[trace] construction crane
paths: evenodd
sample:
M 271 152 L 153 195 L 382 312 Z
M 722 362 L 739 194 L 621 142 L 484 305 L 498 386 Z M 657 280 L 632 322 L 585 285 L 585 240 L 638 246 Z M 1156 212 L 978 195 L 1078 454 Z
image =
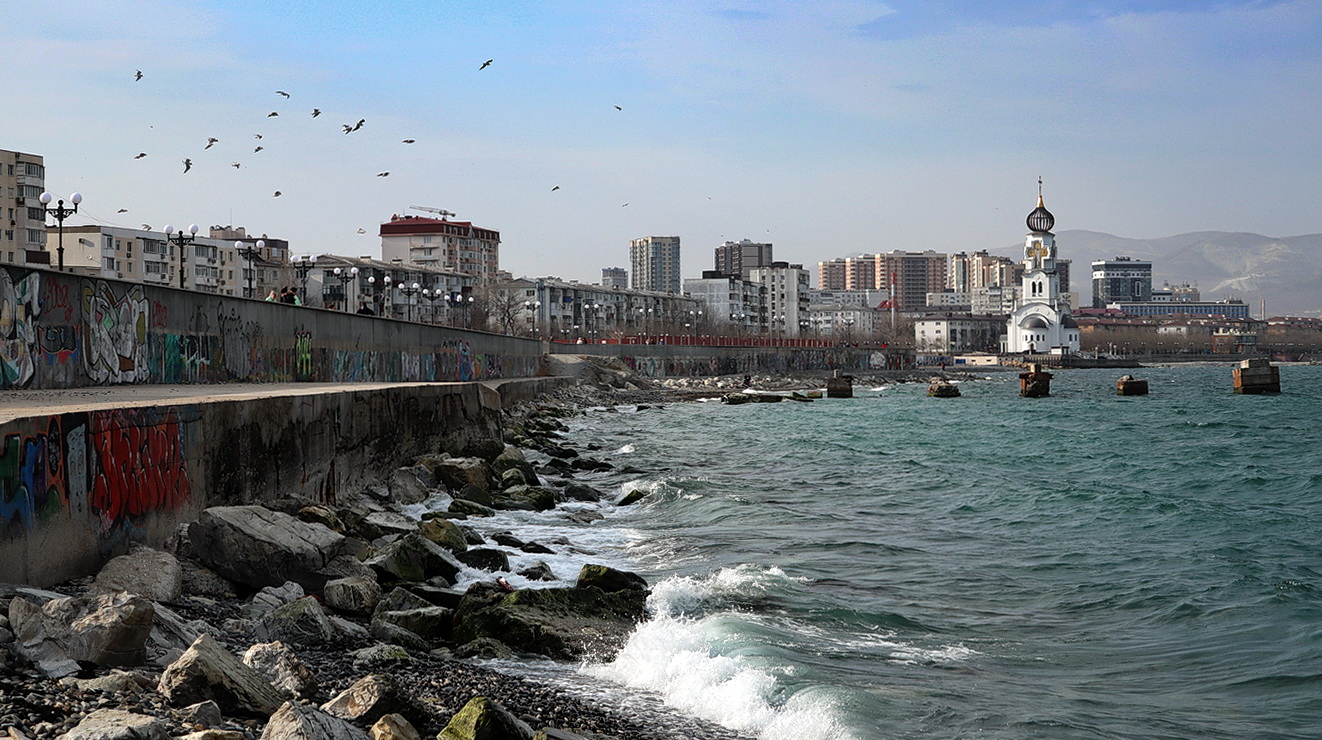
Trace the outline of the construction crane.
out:
M 410 209 L 428 212 L 436 214 L 440 217 L 441 220 L 445 220 L 449 216 L 453 216 L 458 215 L 454 212 L 437 208 L 418 206 L 414 205 L 409 207 Z

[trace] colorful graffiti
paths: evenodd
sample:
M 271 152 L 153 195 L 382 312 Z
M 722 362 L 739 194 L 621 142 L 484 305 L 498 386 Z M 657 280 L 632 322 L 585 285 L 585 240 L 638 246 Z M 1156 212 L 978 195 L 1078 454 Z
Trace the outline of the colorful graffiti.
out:
M 312 337 L 309 331 L 300 331 L 295 334 L 294 354 L 295 358 L 295 381 L 311 381 L 313 377 Z
M 184 428 L 175 410 L 154 408 L 129 408 L 91 413 L 90 449 L 92 457 L 88 510 L 99 524 L 101 533 L 140 526 L 148 515 L 176 509 L 191 496 L 186 456 Z
M 83 359 L 85 372 L 93 382 L 99 384 L 112 384 L 145 382 L 149 380 L 147 357 L 147 341 L 149 321 L 149 305 L 141 285 L 118 286 L 125 289 L 118 296 L 108 281 L 89 281 L 84 282 L 82 293 L 82 313 L 85 330 L 83 337 Z
M 35 374 L 35 357 L 37 346 L 37 320 L 40 313 L 40 303 L 38 299 L 40 276 L 33 272 L 15 281 L 6 269 L 0 273 L 0 388 L 26 387 L 32 380 Z
M 54 518 L 84 510 L 86 489 L 85 415 L 73 414 L 25 421 L 26 430 L 6 434 L 0 442 L 0 540 L 19 536 Z

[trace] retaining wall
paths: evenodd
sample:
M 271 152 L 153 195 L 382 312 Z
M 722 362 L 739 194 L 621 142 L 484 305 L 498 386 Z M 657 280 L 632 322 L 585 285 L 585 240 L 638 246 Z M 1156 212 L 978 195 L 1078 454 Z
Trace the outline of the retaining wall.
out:
M 810 348 L 798 347 L 723 347 L 676 345 L 620 344 L 569 344 L 551 343 L 550 350 L 553 354 L 566 354 L 617 357 L 636 374 L 652 378 L 710 376 L 752 373 L 777 373 L 834 370 L 865 371 L 869 370 L 904 369 L 912 366 L 913 352 L 896 349 L 876 349 L 853 347 Z
M 544 349 L 540 341 L 326 310 L 42 270 L 7 267 L 0 270 L 0 388 L 61 388 L 140 383 L 157 384 L 296 381 L 355 382 L 460 381 L 539 376 Z

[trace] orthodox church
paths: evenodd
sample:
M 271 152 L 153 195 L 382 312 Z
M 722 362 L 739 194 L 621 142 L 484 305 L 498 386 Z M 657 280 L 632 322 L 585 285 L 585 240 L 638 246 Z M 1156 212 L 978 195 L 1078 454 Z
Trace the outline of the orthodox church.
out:
M 1027 217 L 1028 233 L 1026 237 L 1020 296 L 1015 309 L 1009 316 L 1002 344 L 1002 353 L 1057 354 L 1078 353 L 1080 345 L 1080 333 L 1078 325 L 1069 313 L 1069 305 L 1061 294 L 1057 269 L 1057 252 L 1053 234 L 1054 216 L 1044 207 L 1040 177 L 1037 206 Z

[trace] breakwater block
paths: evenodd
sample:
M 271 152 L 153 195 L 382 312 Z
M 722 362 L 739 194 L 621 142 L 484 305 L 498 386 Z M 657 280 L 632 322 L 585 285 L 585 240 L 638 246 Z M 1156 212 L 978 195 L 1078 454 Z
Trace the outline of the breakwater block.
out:
M 1148 381 L 1143 379 L 1137 379 L 1130 375 L 1126 375 L 1118 379 L 1116 383 L 1117 395 L 1126 396 L 1148 395 Z
M 1041 365 L 1037 363 L 1028 364 L 1028 371 L 1019 374 L 1020 382 L 1020 397 L 1046 397 L 1050 395 L 1050 381 L 1052 374 L 1043 370 Z
M 1257 394 L 1280 393 L 1279 368 L 1272 365 L 1267 358 L 1249 358 L 1241 361 L 1238 367 L 1233 369 L 1234 387 L 1234 392 L 1240 394 Z
M 826 384 L 826 394 L 828 398 L 853 398 L 852 385 L 853 376 L 848 375 L 841 375 L 837 369 L 833 376 L 827 379 Z

